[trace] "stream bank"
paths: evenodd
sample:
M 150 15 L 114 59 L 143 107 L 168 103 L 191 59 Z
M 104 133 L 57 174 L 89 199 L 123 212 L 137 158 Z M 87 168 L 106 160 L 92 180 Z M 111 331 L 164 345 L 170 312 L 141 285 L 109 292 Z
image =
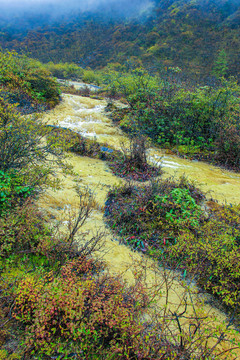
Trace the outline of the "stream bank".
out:
M 135 271 L 144 272 L 146 286 L 154 291 L 155 301 L 155 311 L 158 310 L 160 314 L 166 303 L 168 312 L 182 312 L 185 298 L 187 299 L 187 316 L 191 317 L 196 308 L 199 315 L 206 316 L 209 329 L 214 333 L 218 327 L 226 328 L 227 320 L 225 314 L 208 304 L 210 300 L 204 301 L 203 296 L 198 294 L 198 289 L 194 286 L 194 282 L 185 282 L 177 273 L 157 268 L 155 263 L 141 254 L 133 251 L 119 242 L 118 239 L 113 239 L 110 231 L 105 225 L 103 217 L 103 211 L 108 190 L 114 185 L 119 185 L 123 181 L 113 175 L 106 163 L 100 160 L 70 154 L 68 161 L 72 166 L 76 175 L 64 175 L 58 170 L 58 176 L 62 181 L 62 188 L 56 192 L 50 191 L 39 201 L 39 205 L 46 210 L 51 217 L 66 222 L 66 209 L 77 209 L 77 197 L 74 189 L 77 182 L 82 187 L 86 186 L 94 192 L 95 197 L 94 210 L 91 216 L 84 225 L 82 231 L 91 233 L 99 229 L 103 230 L 106 234 L 105 239 L 104 250 L 101 256 L 107 264 L 111 273 L 116 274 L 121 274 L 130 285 L 135 281 Z M 45 120 L 52 124 L 71 129 L 88 137 L 96 138 L 98 142 L 105 144 L 112 148 L 119 149 L 122 142 L 127 142 L 126 136 L 117 128 L 113 126 L 111 120 L 104 115 L 105 101 L 70 95 L 63 95 L 63 101 L 54 109 L 45 115 Z M 162 166 L 164 171 L 164 177 L 185 175 L 192 180 L 197 180 L 201 185 L 202 190 L 208 192 L 209 198 L 213 197 L 221 203 L 239 203 L 240 199 L 239 189 L 240 185 L 240 175 L 200 162 L 193 162 L 173 156 L 169 156 L 157 149 L 150 149 L 148 155 L 153 162 Z M 225 342 L 218 347 L 219 351 L 227 348 L 229 344 Z M 209 341 L 213 346 L 216 341 L 212 337 Z M 239 332 L 234 335 L 240 340 Z M 170 283 L 170 287 L 166 287 L 166 283 Z M 185 327 L 190 323 L 187 319 Z

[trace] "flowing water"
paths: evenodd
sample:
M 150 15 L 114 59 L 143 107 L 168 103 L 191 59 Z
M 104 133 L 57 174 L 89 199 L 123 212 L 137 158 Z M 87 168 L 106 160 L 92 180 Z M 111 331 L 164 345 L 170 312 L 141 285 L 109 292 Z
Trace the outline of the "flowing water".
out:
M 113 126 L 111 120 L 104 115 L 104 109 L 106 101 L 71 95 L 63 95 L 63 102 L 53 110 L 47 117 L 50 123 L 54 123 L 62 127 L 69 128 L 85 136 L 97 139 L 101 143 L 106 143 L 111 147 L 120 148 L 122 142 L 128 141 L 118 128 Z M 195 180 L 201 184 L 201 189 L 209 193 L 207 194 L 222 203 L 227 203 L 238 204 L 240 201 L 240 174 L 225 170 L 219 167 L 213 166 L 203 162 L 193 161 L 182 159 L 172 155 L 167 155 L 162 151 L 158 149 L 149 149 L 149 158 L 155 163 L 161 164 L 165 172 L 165 176 L 174 175 L 179 176 L 184 174 L 190 179 Z
M 119 184 L 123 181 L 113 175 L 106 163 L 100 160 L 69 154 L 68 161 L 73 167 L 75 174 L 66 176 L 59 170 L 57 175 L 62 181 L 62 188 L 55 192 L 50 190 L 45 197 L 40 200 L 40 206 L 46 210 L 53 219 L 60 219 L 66 226 L 69 220 L 67 215 L 77 208 L 77 198 L 75 190 L 76 183 L 81 186 L 85 186 L 94 191 L 95 200 L 93 213 L 84 225 L 82 231 L 86 233 L 93 232 L 100 229 L 105 231 L 105 242 L 101 255 L 109 267 L 109 271 L 114 274 L 121 274 L 129 284 L 133 284 L 135 280 L 135 273 L 143 272 L 149 293 L 155 295 L 155 310 L 170 312 L 181 312 L 185 307 L 184 298 L 187 302 L 187 316 L 191 317 L 196 311 L 199 316 L 207 316 L 205 321 L 209 330 L 216 333 L 226 328 L 227 320 L 225 314 L 209 304 L 212 299 L 198 295 L 198 290 L 193 281 L 187 283 L 175 272 L 158 268 L 156 264 L 145 256 L 133 251 L 124 245 L 119 243 L 119 239 L 114 239 L 110 231 L 105 225 L 103 217 L 103 211 L 108 190 L 114 185 Z M 106 101 L 65 94 L 61 103 L 45 116 L 45 120 L 52 124 L 71 129 L 85 136 L 96 138 L 98 142 L 106 144 L 110 147 L 120 148 L 122 141 L 126 143 L 127 139 L 121 131 L 113 125 L 111 121 L 104 113 Z M 149 160 L 162 165 L 165 176 L 173 175 L 177 177 L 184 174 L 190 179 L 198 181 L 204 191 L 208 192 L 208 196 L 212 197 L 222 203 L 240 203 L 240 175 L 202 162 L 195 162 L 164 154 L 160 149 L 149 149 Z M 223 342 L 221 346 L 217 347 L 218 351 L 223 351 L 230 346 L 228 342 Z M 232 338 L 236 338 L 240 343 L 240 334 L 233 330 Z M 211 337 L 208 342 L 213 346 L 217 340 Z M 183 328 L 189 327 L 189 320 L 186 319 Z M 240 359 L 240 352 L 238 348 L 236 357 Z M 227 359 L 236 358 L 228 353 Z M 167 303 L 167 307 L 163 306 Z

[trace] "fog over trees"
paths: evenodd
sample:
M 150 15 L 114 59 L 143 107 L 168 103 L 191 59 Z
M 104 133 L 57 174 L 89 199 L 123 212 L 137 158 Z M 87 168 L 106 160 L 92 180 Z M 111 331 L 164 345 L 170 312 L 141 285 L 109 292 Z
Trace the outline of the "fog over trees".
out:
M 11 1 L 2 0 L 0 1 L 2 15 L 3 14 L 9 16 L 15 15 L 30 14 L 36 14 L 43 13 L 48 14 L 54 17 L 61 15 L 66 15 L 73 12 L 84 12 L 88 11 L 92 12 L 99 11 L 105 11 L 119 16 L 120 15 L 128 16 L 129 15 L 135 15 L 140 12 L 145 11 L 152 8 L 154 2 L 151 0 L 133 0 L 130 2 L 127 0 L 88 0 L 86 1 L 82 0 L 78 1 L 72 0 L 67 1 L 61 0 L 23 0 L 19 2 L 18 0 L 9 0 Z

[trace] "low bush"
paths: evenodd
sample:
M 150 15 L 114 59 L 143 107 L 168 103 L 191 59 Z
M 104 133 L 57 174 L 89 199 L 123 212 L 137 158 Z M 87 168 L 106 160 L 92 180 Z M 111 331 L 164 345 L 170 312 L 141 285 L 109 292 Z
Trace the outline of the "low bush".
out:
M 199 284 L 206 290 L 213 294 L 231 309 L 239 306 L 240 296 L 240 225 L 240 207 L 220 206 L 215 203 L 213 209 L 209 210 L 209 217 L 198 230 L 197 234 L 192 234 L 187 231 L 181 233 L 178 237 L 176 243 L 172 247 L 166 248 L 166 255 L 173 266 L 178 265 L 181 269 L 190 273 L 197 274 Z
M 84 69 L 82 79 L 85 83 L 100 85 L 102 80 L 101 79 L 101 75 L 97 72 L 90 69 Z
M 17 197 L 23 199 L 28 196 L 30 191 L 33 196 L 43 188 L 51 184 L 54 186 L 58 184 L 53 178 L 51 181 L 50 174 L 55 173 L 53 164 L 57 163 L 67 170 L 67 165 L 64 165 L 65 151 L 69 145 L 62 139 L 58 139 L 53 133 L 53 129 L 45 125 L 39 116 L 35 115 L 24 117 L 18 112 L 15 105 L 10 105 L 0 95 L 0 160 L 1 182 L 2 189 L 1 202 L 2 203 Z
M 118 176 L 124 178 L 137 181 L 146 181 L 154 177 L 161 175 L 162 172 L 160 167 L 157 167 L 149 164 L 147 160 L 147 152 L 148 144 L 146 138 L 141 136 L 135 136 L 130 138 L 129 148 L 126 147 L 125 144 L 122 144 L 122 154 L 113 161 L 109 163 L 109 165 L 113 173 Z
M 120 359 L 131 358 L 140 348 L 139 344 L 142 327 L 138 322 L 138 317 L 142 312 L 147 298 L 139 284 L 133 289 L 127 289 L 121 280 L 107 274 L 103 263 L 91 257 L 94 251 L 98 248 L 104 234 L 98 234 L 89 240 L 83 239 L 83 244 L 80 248 L 75 241 L 75 235 L 89 216 L 91 209 L 91 196 L 86 189 L 85 193 L 79 193 L 79 211 L 75 220 L 71 218 L 68 226 L 69 234 L 57 234 L 50 230 L 44 218 L 33 204 L 25 202 L 24 206 L 15 209 L 0 218 L 1 225 L 0 244 L 0 288 L 1 296 L 0 303 L 1 307 L 0 316 L 0 339 L 2 338 L 3 351 L 1 355 L 10 356 L 8 344 L 8 340 L 15 336 L 19 337 L 14 348 L 14 353 L 29 359 L 39 358 L 48 359 L 55 357 L 60 359 L 67 356 L 81 358 L 92 356 L 106 357 L 109 352 Z
M 30 89 L 30 93 L 32 97 L 41 103 L 47 103 L 50 109 L 52 108 L 60 102 L 60 91 L 58 83 L 52 77 L 51 79 L 50 73 L 44 69 L 40 68 L 39 69 L 35 69 L 28 71 L 27 75 L 25 80 L 28 85 Z
M 1 229 L 0 234 L 0 258 L 9 258 L 10 255 L 17 255 L 21 253 L 36 253 L 39 245 L 39 241 L 43 243 L 45 238 L 50 237 L 50 233 L 46 226 L 44 223 L 42 214 L 36 208 L 29 199 L 23 206 L 19 206 L 14 209 L 10 211 L 2 213 L 0 219 L 0 225 Z
M 60 356 L 73 354 L 79 358 L 92 354 L 100 356 L 107 352 L 114 354 L 119 358 L 131 358 L 138 347 L 142 328 L 135 320 L 136 313 L 140 313 L 144 302 L 139 295 L 129 295 L 133 292 L 126 293 L 126 289 L 118 279 L 105 275 L 97 275 L 100 269 L 98 263 L 85 259 L 76 259 L 66 263 L 62 269 L 59 278 L 35 279 L 29 276 L 19 283 L 16 295 L 16 303 L 14 311 L 16 319 L 22 322 L 27 326 L 26 331 L 25 349 L 26 354 L 36 354 L 44 356 Z
M 84 138 L 83 136 L 79 135 L 78 134 L 78 139 L 70 149 L 73 152 L 79 155 L 97 158 L 104 160 L 111 158 L 111 154 L 115 153 L 114 152 L 112 148 L 109 152 L 107 151 L 101 150 L 105 148 L 108 149 L 107 146 L 101 145 L 95 140 Z
M 84 70 L 80 67 L 77 65 L 73 63 L 59 63 L 55 64 L 52 62 L 47 62 L 49 63 L 42 65 L 55 77 L 61 79 L 75 79 L 77 80 L 81 78 L 83 74 Z
M 239 266 L 240 262 L 240 210 L 239 206 L 221 206 L 214 202 L 209 202 L 209 207 L 203 208 L 205 197 L 194 184 L 190 184 L 183 178 L 178 182 L 170 179 L 153 182 L 140 188 L 134 185 L 125 185 L 109 192 L 105 210 L 106 219 L 111 228 L 121 236 L 124 242 L 139 250 L 146 252 L 160 261 L 166 262 L 170 267 L 181 269 L 184 276 L 188 274 L 196 277 L 197 282 L 206 290 L 212 293 L 229 308 L 234 308 L 239 305 L 240 290 L 239 283 L 240 270 Z
M 14 51 L 4 52 L 0 51 L 0 85 L 4 90 L 5 92 L 9 92 L 9 96 L 18 103 L 19 102 L 23 102 L 27 95 L 31 100 L 33 107 L 38 103 L 46 104 L 48 108 L 54 107 L 60 100 L 60 94 L 59 83 L 51 77 L 51 73 L 44 68 L 42 64 L 38 61 L 31 59 L 24 55 L 19 55 Z
M 207 335 L 201 331 L 193 333 L 184 329 L 180 323 L 185 319 L 184 312 L 180 314 L 170 312 L 162 318 L 144 320 L 150 300 L 146 294 L 145 286 L 140 273 L 136 273 L 136 282 L 134 286 L 128 287 L 118 278 L 111 276 L 104 271 L 103 264 L 95 260 L 83 256 L 67 261 L 61 268 L 59 275 L 48 274 L 27 274 L 22 280 L 18 281 L 15 291 L 15 299 L 13 313 L 17 323 L 21 325 L 21 332 L 23 336 L 22 349 L 22 355 L 30 359 L 49 359 L 53 358 L 60 359 L 68 358 L 85 359 L 93 358 L 100 359 L 128 359 L 137 360 L 142 359 L 149 360 L 168 359 L 175 360 L 179 358 L 193 360 L 200 359 L 214 359 L 219 352 L 213 347 L 206 346 Z M 201 319 L 196 315 L 188 319 L 194 328 L 201 328 Z M 215 329 L 214 335 L 218 338 L 223 328 Z
M 1 90 L 1 96 L 5 101 L 7 103 L 16 105 L 16 109 L 23 115 L 38 113 L 46 111 L 49 107 L 46 103 L 40 102 L 34 99 L 27 93 L 22 89 L 20 88 L 15 89 L 17 88 L 10 89 L 7 87 L 3 87 Z
M 225 166 L 225 167 L 229 167 L 233 169 L 238 170 L 240 169 L 240 140 L 239 129 L 238 127 L 233 125 L 228 125 L 230 126 L 224 126 L 224 128 L 219 131 L 219 134 L 218 138 L 216 142 L 216 158 L 217 162 Z
M 192 184 L 188 184 L 186 180 L 183 178 L 178 182 L 171 179 L 153 181 L 149 184 L 140 187 L 135 185 L 125 185 L 119 188 L 116 188 L 108 194 L 108 199 L 106 203 L 105 213 L 107 216 L 107 220 L 111 227 L 118 230 L 121 235 L 125 237 L 125 241 L 135 247 L 145 250 L 152 247 L 160 248 L 167 243 L 174 243 L 179 232 L 187 227 L 193 231 L 197 228 L 204 217 L 200 205 L 201 201 L 204 199 L 204 195 Z

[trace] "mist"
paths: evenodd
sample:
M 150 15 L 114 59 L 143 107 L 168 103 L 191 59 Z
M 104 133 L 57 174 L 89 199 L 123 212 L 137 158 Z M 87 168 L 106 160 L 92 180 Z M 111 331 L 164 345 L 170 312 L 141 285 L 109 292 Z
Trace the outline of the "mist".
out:
M 85 18 L 89 18 L 93 15 L 99 19 L 104 21 L 108 20 L 135 19 L 145 21 L 149 16 L 154 14 L 154 7 L 161 8 L 163 13 L 175 2 L 179 5 L 183 3 L 193 2 L 193 0 L 104 0 L 0 0 L 0 29 L 11 33 L 26 32 L 31 29 L 59 24 L 60 23 L 70 23 L 71 20 L 78 19 L 78 22 Z M 236 11 L 240 4 L 240 0 L 195 0 L 194 4 L 202 9 L 207 18 L 208 14 L 209 4 L 214 4 L 223 8 L 223 12 L 229 16 Z M 231 20 L 238 23 L 238 18 Z
M 61 15 L 67 15 L 72 13 L 95 12 L 105 12 L 114 16 L 134 16 L 150 10 L 153 6 L 153 0 L 77 0 L 9 0 L 0 0 L 1 16 L 17 16 L 33 14 L 31 15 L 47 14 L 54 18 Z

